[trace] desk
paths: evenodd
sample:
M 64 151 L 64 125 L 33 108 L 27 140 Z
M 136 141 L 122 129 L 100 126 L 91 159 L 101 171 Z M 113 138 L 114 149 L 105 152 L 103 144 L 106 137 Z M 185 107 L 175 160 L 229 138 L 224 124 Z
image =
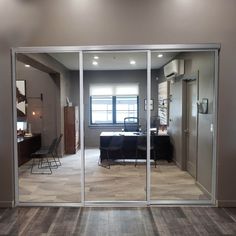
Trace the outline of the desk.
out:
M 110 142 L 112 138 L 118 138 L 122 137 L 124 138 L 122 151 L 125 158 L 126 159 L 136 159 L 136 155 L 137 137 L 145 134 L 143 134 L 139 132 L 102 132 L 100 135 L 100 147 L 108 147 Z M 169 135 L 165 133 L 159 133 L 158 135 L 154 135 L 152 136 L 154 144 L 155 154 L 156 152 L 156 156 L 155 158 L 152 154 L 151 159 L 157 159 L 155 160 L 163 159 L 169 161 L 173 160 L 172 159 L 172 151 L 173 149 L 171 144 Z M 100 159 L 101 161 L 107 158 L 105 152 L 101 150 L 100 151 Z M 119 153 L 112 153 L 112 159 L 120 159 Z M 142 156 L 137 159 L 146 159 L 146 156 Z
M 31 136 L 33 137 L 19 137 L 17 138 L 18 150 L 18 166 L 22 165 L 23 164 L 31 159 L 31 154 L 35 152 L 36 151 L 41 148 L 41 134 L 35 134 Z

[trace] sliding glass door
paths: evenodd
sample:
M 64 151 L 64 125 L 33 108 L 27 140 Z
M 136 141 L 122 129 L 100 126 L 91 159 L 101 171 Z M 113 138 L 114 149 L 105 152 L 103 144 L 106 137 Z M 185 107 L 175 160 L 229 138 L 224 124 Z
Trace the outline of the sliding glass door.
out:
M 81 202 L 81 163 L 80 144 L 79 93 L 79 53 L 69 53 L 61 52 L 63 53 L 17 53 L 15 62 L 16 64 L 16 82 L 15 86 L 16 92 L 16 125 L 17 154 L 16 166 L 18 175 L 18 190 L 17 194 L 19 203 L 77 203 Z
M 81 205 L 107 203 L 167 204 L 189 203 L 194 204 L 213 202 L 215 192 L 216 142 L 216 126 L 217 58 L 217 49 L 195 50 L 153 50 L 125 50 L 121 48 L 116 50 L 104 47 L 104 51 L 94 51 L 92 47 L 85 48 L 75 47 L 66 52 L 61 49 L 51 49 L 46 53 L 38 53 L 39 49 L 31 51 L 20 50 L 15 54 L 14 83 L 13 93 L 16 98 L 15 150 L 16 190 L 17 202 L 27 204 L 81 203 Z
M 146 52 L 125 52 L 119 51 L 105 52 L 91 51 L 83 54 L 84 74 L 83 72 L 84 92 L 84 125 L 85 147 L 85 201 L 110 201 L 114 202 L 125 201 L 146 201 L 146 140 L 140 150 L 136 149 L 140 138 L 146 136 L 147 126 L 146 104 L 147 94 L 147 56 Z
M 181 52 L 174 52 L 152 51 L 151 84 L 151 96 L 156 102 L 151 113 L 151 125 L 153 144 L 153 159 L 155 166 L 151 168 L 151 199 L 153 202 L 163 200 L 167 200 L 179 202 L 187 201 L 198 202 L 209 202 L 212 197 L 212 179 L 213 157 L 213 134 L 214 112 L 215 58 L 215 51 Z

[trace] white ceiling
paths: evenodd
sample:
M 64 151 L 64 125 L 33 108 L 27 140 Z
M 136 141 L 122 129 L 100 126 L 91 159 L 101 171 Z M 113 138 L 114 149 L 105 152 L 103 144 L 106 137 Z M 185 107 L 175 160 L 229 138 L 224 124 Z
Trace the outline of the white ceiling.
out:
M 98 52 L 90 52 L 88 53 L 84 53 L 84 69 L 87 70 L 128 70 L 147 69 L 147 62 L 146 53 L 142 52 L 108 52 L 104 53 Z M 79 70 L 79 53 L 51 53 L 50 56 L 51 56 L 62 64 L 70 70 Z M 152 52 L 152 69 L 156 69 L 160 68 L 175 57 L 177 54 L 176 52 L 160 53 L 163 54 L 162 58 L 157 57 L 160 52 Z M 134 65 L 129 64 L 132 59 L 136 62 Z M 97 65 L 93 65 L 93 61 L 97 61 Z M 100 59 L 94 59 L 94 56 L 98 56 Z

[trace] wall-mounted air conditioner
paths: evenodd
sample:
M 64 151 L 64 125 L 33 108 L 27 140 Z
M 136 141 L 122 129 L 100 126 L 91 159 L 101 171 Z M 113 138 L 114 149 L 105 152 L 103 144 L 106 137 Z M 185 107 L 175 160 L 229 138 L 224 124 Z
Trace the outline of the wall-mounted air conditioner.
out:
M 170 80 L 174 79 L 179 76 L 184 74 L 184 60 L 180 59 L 176 59 L 174 60 L 173 60 L 164 66 L 164 74 L 167 80 Z

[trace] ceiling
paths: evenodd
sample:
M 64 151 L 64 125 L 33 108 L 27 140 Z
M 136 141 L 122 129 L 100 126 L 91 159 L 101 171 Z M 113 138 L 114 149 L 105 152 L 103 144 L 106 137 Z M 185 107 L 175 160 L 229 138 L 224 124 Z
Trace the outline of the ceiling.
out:
M 83 54 L 84 62 L 84 70 L 128 70 L 147 69 L 147 58 L 145 52 L 89 52 Z M 65 66 L 68 70 L 79 70 L 79 53 L 52 53 L 48 54 Z M 160 68 L 174 58 L 178 53 L 172 52 L 161 53 L 163 55 L 160 59 L 158 56 L 160 52 L 152 52 L 152 69 L 158 69 Z M 130 64 L 131 61 L 135 61 L 135 64 Z M 94 59 L 97 55 L 98 59 Z M 94 65 L 94 61 L 98 62 Z

